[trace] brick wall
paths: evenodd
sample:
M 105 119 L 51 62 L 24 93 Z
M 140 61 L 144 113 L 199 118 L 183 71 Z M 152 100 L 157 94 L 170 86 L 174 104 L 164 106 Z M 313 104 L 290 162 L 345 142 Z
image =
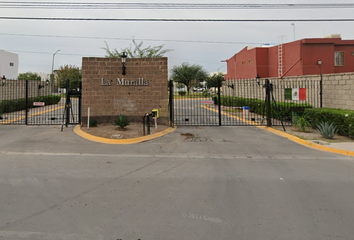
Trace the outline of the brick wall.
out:
M 88 107 L 90 107 L 90 118 L 94 118 L 101 122 L 113 122 L 115 117 L 122 113 L 127 116 L 133 121 L 141 121 L 144 113 L 150 113 L 152 109 L 159 109 L 160 117 L 158 122 L 168 124 L 168 71 L 167 58 L 154 58 L 126 59 L 126 75 L 122 76 L 122 66 L 121 59 L 115 58 L 106 58 L 84 57 L 82 60 L 82 110 L 83 124 L 87 124 Z

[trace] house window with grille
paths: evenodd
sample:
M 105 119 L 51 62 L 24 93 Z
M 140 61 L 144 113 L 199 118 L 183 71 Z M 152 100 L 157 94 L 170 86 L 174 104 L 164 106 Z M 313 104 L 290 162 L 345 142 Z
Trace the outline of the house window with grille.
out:
M 340 51 L 333 53 L 335 54 L 334 56 L 335 66 L 344 66 L 344 52 Z
M 14 63 L 10 62 L 10 66 L 14 66 Z

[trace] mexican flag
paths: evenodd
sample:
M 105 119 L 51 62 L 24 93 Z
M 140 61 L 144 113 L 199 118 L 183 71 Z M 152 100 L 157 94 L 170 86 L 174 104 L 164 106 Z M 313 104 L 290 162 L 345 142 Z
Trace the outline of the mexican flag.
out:
M 306 100 L 306 88 L 286 88 L 285 91 L 285 100 Z

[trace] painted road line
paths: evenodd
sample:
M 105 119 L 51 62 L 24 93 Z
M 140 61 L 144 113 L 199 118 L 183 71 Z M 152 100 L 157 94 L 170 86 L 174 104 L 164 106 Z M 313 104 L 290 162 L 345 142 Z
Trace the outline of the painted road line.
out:
M 232 118 L 236 119 L 240 121 L 242 121 L 248 124 L 252 125 L 256 125 L 253 121 L 247 120 L 243 118 L 229 114 L 229 113 L 222 112 L 220 113 L 226 116 L 228 116 Z M 215 111 L 214 112 L 218 113 L 218 110 L 206 107 L 206 106 L 201 105 L 201 107 L 211 111 Z
M 155 134 L 141 137 L 128 139 L 111 139 L 100 137 L 94 136 L 83 131 L 81 129 L 80 125 L 76 125 L 74 129 L 74 133 L 87 140 L 88 140 L 100 143 L 111 144 L 132 144 L 139 143 L 157 138 L 173 132 L 177 129 L 177 127 L 171 128 L 173 127 L 170 127 L 163 131 L 156 133 Z

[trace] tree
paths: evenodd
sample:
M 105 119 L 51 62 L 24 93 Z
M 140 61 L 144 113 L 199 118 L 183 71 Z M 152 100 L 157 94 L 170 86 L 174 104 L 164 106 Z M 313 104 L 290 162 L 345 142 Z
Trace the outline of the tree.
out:
M 183 63 L 179 66 L 175 66 L 172 68 L 172 72 L 171 77 L 175 82 L 184 84 L 187 88 L 188 95 L 192 86 L 196 87 L 200 84 L 199 83 L 207 79 L 208 75 L 208 73 L 202 66 L 198 65 L 195 64 L 191 65 L 187 63 Z
M 57 75 L 56 77 L 59 83 L 60 88 L 65 88 L 66 86 L 66 80 L 69 79 L 70 81 L 70 89 L 74 89 L 79 88 L 80 83 L 81 79 L 81 72 L 80 68 L 75 66 L 76 65 L 63 65 L 65 66 L 60 66 L 59 70 L 56 71 Z
M 114 58 L 120 58 L 123 52 L 127 53 L 128 57 L 133 58 L 146 58 L 159 57 L 163 57 L 165 53 L 173 51 L 170 49 L 163 49 L 164 47 L 164 43 L 163 45 L 155 46 L 149 46 L 145 48 L 142 47 L 143 43 L 143 40 L 139 43 L 137 43 L 134 38 L 132 40 L 134 49 L 132 49 L 132 45 L 130 43 L 130 47 L 128 48 L 121 49 L 120 53 L 117 49 L 110 50 L 109 46 L 108 46 L 107 42 L 105 42 L 106 46 L 107 47 L 103 48 L 106 52 L 106 53 L 105 57 Z
M 20 73 L 18 76 L 18 80 L 31 80 L 40 81 L 41 79 L 41 75 L 40 77 L 37 73 L 27 72 L 25 73 Z
M 217 74 L 215 74 L 209 77 L 208 76 L 207 83 L 207 87 L 210 88 L 214 87 L 217 88 L 218 86 L 218 81 L 220 81 L 220 85 L 222 85 L 222 83 L 224 80 L 224 74 L 220 72 Z

